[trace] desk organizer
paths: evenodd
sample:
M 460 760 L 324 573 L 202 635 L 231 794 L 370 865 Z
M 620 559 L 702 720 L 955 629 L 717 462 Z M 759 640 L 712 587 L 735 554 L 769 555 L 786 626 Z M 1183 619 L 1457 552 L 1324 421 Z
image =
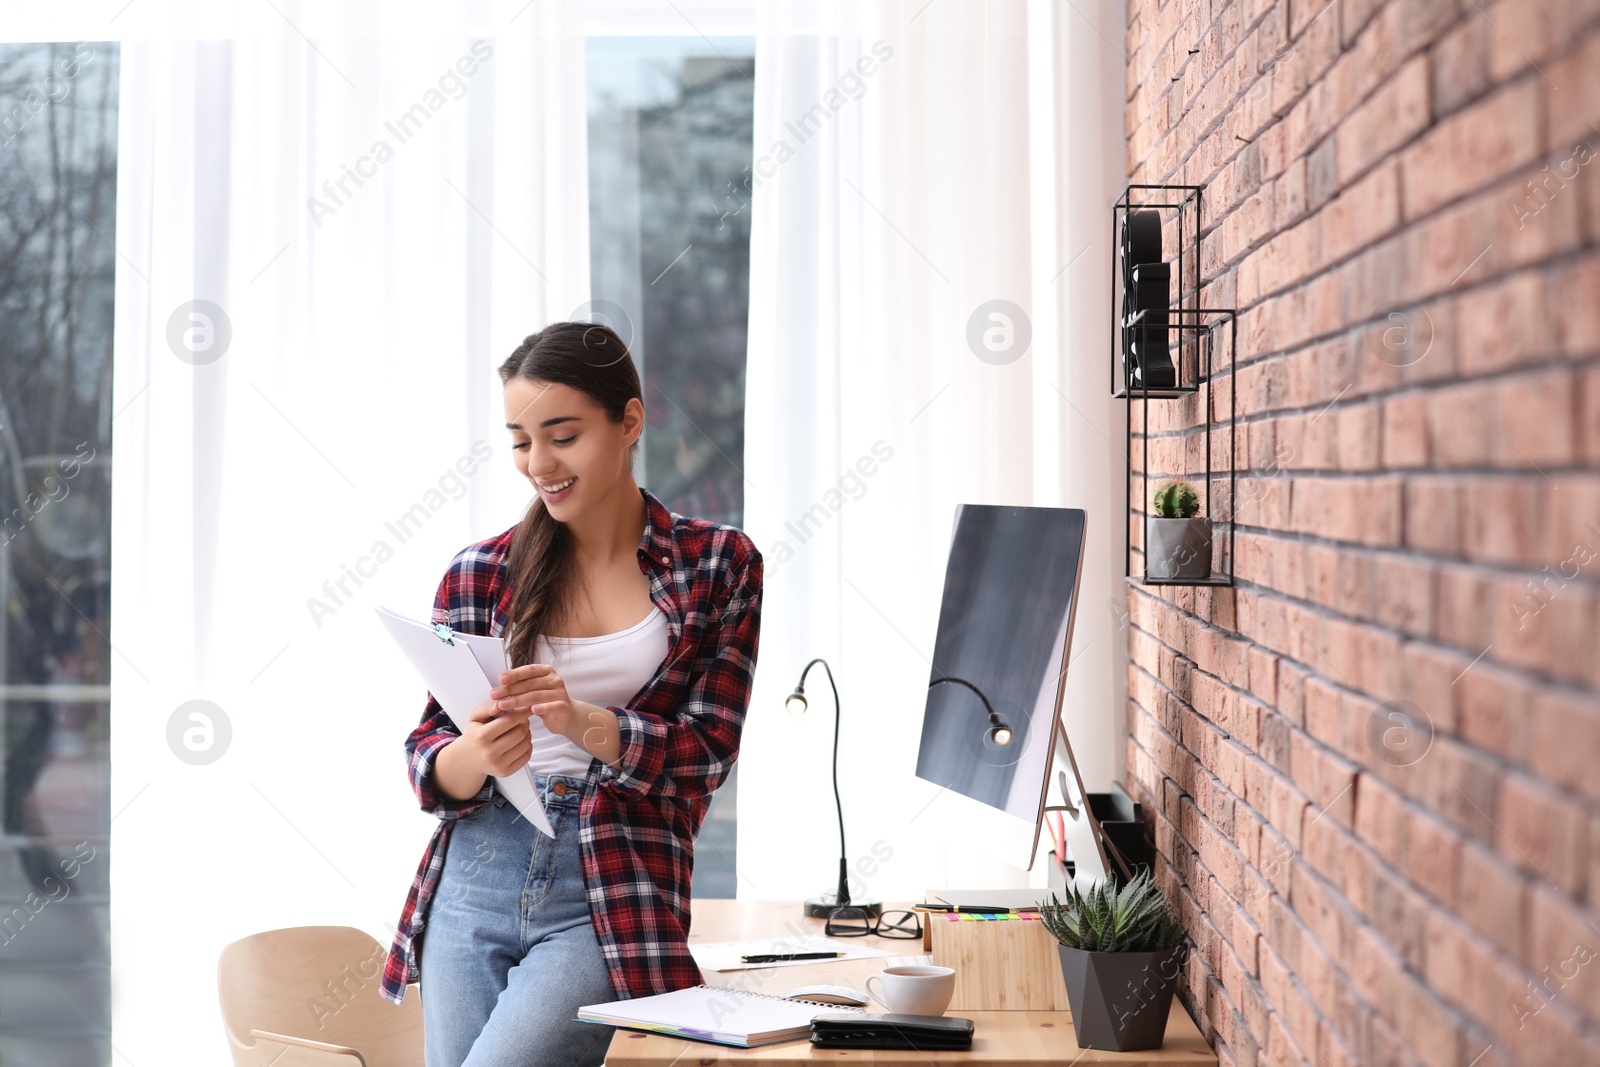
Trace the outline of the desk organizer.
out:
M 1033 912 L 1028 919 L 950 919 L 951 913 L 925 913 L 925 948 L 932 954 L 934 965 L 955 968 L 956 982 L 949 1011 L 957 1015 L 970 1011 L 1006 1010 L 1027 1011 L 1070 1011 L 1055 939 Z
M 1104 793 L 1087 793 L 1086 798 L 1109 843 L 1120 851 L 1132 869 L 1132 875 L 1137 876 L 1140 868 L 1153 868 L 1154 851 L 1141 820 L 1141 805 L 1135 802 L 1114 782 L 1111 791 Z M 1112 869 L 1116 869 L 1115 861 L 1111 860 Z
M 1142 806 L 1133 800 L 1119 784 L 1113 782 L 1110 792 L 1085 794 L 1089 807 L 1100 827 L 1108 844 L 1120 852 L 1132 869 L 1131 874 L 1136 877 L 1141 867 L 1154 869 L 1154 849 L 1142 821 Z M 1054 850 L 1048 853 L 1047 886 L 1040 899 L 1052 892 L 1061 897 L 1074 877 L 1076 865 L 1071 859 L 1061 861 Z M 1108 869 L 1121 878 L 1121 873 L 1115 859 L 1107 854 Z

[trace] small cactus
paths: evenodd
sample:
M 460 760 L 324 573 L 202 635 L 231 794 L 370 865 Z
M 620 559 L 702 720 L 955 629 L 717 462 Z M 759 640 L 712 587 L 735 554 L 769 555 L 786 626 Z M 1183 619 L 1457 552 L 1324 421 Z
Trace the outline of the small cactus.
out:
M 1166 518 L 1190 518 L 1195 516 L 1199 509 L 1199 497 L 1194 487 L 1186 481 L 1176 480 L 1162 485 L 1154 494 L 1153 503 L 1156 516 Z

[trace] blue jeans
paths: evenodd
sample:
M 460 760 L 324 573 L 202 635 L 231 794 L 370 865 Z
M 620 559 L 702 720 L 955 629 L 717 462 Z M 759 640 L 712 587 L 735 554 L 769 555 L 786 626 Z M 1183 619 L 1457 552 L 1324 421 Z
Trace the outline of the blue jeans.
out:
M 534 775 L 556 836 L 553 840 L 535 828 L 497 791 L 493 800 L 452 827 L 442 878 L 426 919 L 418 963 L 425 1032 L 425 1067 L 599 1067 L 616 1028 L 573 1019 L 579 1006 L 616 1000 L 591 921 L 580 863 L 578 817 L 584 778 L 564 775 Z

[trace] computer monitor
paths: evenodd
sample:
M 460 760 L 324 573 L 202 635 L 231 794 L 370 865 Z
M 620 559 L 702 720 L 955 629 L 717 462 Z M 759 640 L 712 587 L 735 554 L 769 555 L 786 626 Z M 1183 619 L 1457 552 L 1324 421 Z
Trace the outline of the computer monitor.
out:
M 1059 782 L 1066 806 L 1083 806 L 1084 790 L 1060 720 L 1084 550 L 1086 516 L 1083 509 L 962 504 L 956 508 L 916 766 L 916 776 L 1033 824 L 1028 869 L 1032 867 L 1049 790 L 1051 765 L 1058 746 L 1065 751 Z M 1010 743 L 998 743 L 997 728 L 1010 729 Z M 1096 865 L 1103 870 L 1104 855 L 1095 836 Z

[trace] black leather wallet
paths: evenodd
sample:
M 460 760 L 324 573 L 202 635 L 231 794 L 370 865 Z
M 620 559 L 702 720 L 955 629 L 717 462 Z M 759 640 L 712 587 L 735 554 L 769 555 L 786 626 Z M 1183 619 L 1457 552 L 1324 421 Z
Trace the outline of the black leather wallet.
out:
M 970 1048 L 974 1030 L 973 1020 L 967 1018 L 904 1014 L 825 1013 L 812 1019 L 811 1043 L 814 1047 L 880 1049 L 908 1049 L 922 1051 L 960 1050 Z

